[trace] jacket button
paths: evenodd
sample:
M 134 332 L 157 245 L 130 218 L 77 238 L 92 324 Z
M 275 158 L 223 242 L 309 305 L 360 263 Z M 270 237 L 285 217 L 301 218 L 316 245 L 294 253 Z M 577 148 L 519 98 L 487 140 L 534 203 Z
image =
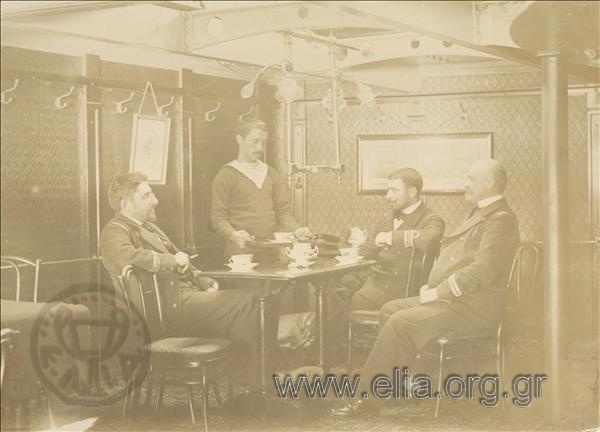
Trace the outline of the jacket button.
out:
M 465 239 L 462 237 L 460 237 L 460 241 L 463 241 Z
M 174 284 L 174 282 L 170 282 L 170 286 L 173 286 Z
M 176 302 L 175 304 L 172 305 L 173 308 L 176 308 L 177 306 Z
M 451 261 L 455 261 L 455 258 L 453 257 L 450 258 Z

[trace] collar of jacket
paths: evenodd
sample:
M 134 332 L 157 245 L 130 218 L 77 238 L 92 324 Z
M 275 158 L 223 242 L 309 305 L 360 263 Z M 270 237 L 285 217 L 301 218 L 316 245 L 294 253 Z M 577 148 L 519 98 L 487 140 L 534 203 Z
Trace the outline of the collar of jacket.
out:
M 416 226 L 421 219 L 425 214 L 427 209 L 426 204 L 422 202 L 412 213 L 404 215 L 403 219 L 404 221 L 400 228 L 407 225 L 411 227 Z M 396 216 L 392 211 L 392 219 Z
M 129 218 L 125 216 L 121 213 L 120 212 L 116 212 L 111 222 L 119 223 L 120 224 L 125 225 L 130 228 L 137 231 L 140 231 L 141 225 L 138 224 Z
M 480 209 L 472 216 L 468 218 L 446 237 L 449 238 L 462 234 L 474 226 L 484 221 L 488 216 L 502 208 L 506 206 L 506 200 L 503 198 L 493 203 L 486 207 Z

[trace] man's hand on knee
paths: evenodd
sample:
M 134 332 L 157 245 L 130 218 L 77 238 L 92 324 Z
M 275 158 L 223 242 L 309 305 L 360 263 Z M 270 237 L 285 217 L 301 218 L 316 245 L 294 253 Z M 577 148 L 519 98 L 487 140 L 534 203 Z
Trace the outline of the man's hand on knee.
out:
M 425 285 L 421 287 L 420 292 L 420 302 L 421 304 L 425 304 L 434 301 L 438 299 L 438 295 L 437 290 L 436 288 L 429 288 L 428 285 Z

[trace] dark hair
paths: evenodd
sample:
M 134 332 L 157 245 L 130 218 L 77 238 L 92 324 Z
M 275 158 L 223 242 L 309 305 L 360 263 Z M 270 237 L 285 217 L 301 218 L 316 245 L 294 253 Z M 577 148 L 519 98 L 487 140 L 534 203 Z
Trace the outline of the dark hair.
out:
M 140 172 L 128 173 L 117 176 L 111 183 L 108 190 L 108 198 L 110 207 L 115 211 L 120 211 L 120 203 L 122 199 L 131 197 L 135 192 L 140 184 L 148 181 L 148 177 L 144 174 Z
M 244 137 L 254 129 L 259 129 L 265 132 L 268 132 L 266 123 L 259 119 L 255 118 L 245 118 L 237 123 L 236 130 L 236 134 Z
M 402 168 L 393 172 L 389 175 L 389 179 L 401 179 L 407 188 L 415 187 L 417 191 L 417 195 L 419 196 L 423 187 L 423 180 L 421 176 L 418 171 L 412 168 Z

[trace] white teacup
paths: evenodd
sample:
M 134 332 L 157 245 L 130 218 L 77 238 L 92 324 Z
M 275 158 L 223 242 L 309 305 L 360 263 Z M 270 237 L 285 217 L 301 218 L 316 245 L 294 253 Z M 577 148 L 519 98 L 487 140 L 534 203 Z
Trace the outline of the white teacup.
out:
M 284 241 L 291 240 L 293 234 L 289 232 L 276 232 L 273 234 L 275 239 L 278 241 Z
M 252 262 L 253 255 L 251 254 L 240 254 L 238 255 L 232 255 L 230 258 L 229 263 L 234 266 L 237 267 L 247 266 L 251 264 Z
M 359 249 L 354 247 L 350 247 L 352 248 L 340 248 L 339 250 L 340 256 L 350 258 L 357 258 L 359 255 Z

